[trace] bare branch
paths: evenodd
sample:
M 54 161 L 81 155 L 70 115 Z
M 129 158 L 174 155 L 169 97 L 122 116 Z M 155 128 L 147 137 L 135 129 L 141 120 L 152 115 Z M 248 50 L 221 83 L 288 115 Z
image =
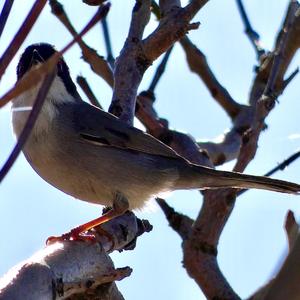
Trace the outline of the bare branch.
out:
M 141 40 L 143 35 L 144 29 L 148 22 L 150 17 L 150 0 L 144 1 L 136 0 L 136 3 L 133 9 L 131 22 L 128 36 L 120 55 L 117 59 L 115 65 L 114 78 L 115 82 L 112 100 L 109 111 L 117 116 L 126 123 L 131 125 L 133 122 L 137 92 L 138 87 L 142 79 L 144 73 L 150 64 L 143 54 L 141 47 Z
M 192 231 L 192 227 L 194 220 L 193 220 L 187 216 L 177 212 L 171 207 L 170 207 L 164 199 L 160 198 L 156 198 L 156 202 L 157 202 L 164 213 L 172 229 L 178 233 L 182 239 L 184 241 L 190 237 Z
M 236 117 L 239 112 L 241 107 L 231 96 L 228 92 L 219 82 L 213 73 L 208 64 L 205 56 L 186 36 L 179 41 L 185 51 L 186 56 L 190 69 L 198 75 L 203 81 L 207 87 L 210 92 L 212 96 L 222 107 L 232 119 Z
M 7 21 L 9 15 L 13 4 L 14 2 L 14 0 L 5 0 L 5 2 L 2 8 L 2 10 L 0 16 L 0 38 L 2 34 Z
M 71 47 L 95 25 L 102 18 L 107 14 L 110 6 L 109 4 L 106 5 L 99 8 L 99 9 L 93 17 L 78 35 L 75 36 L 73 40 L 66 45 L 62 50 L 54 53 L 47 61 L 36 68 L 32 68 L 27 74 L 27 75 L 21 78 L 12 89 L 9 90 L 5 95 L 0 98 L 0 108 L 7 104 L 11 100 L 36 85 L 36 82 L 39 82 L 45 74 L 48 74 L 57 63 L 60 57 Z
M 78 241 L 66 241 L 62 243 L 56 243 L 46 247 L 38 252 L 26 261 L 9 271 L 0 281 L 1 299 L 22 299 L 26 300 L 39 299 L 76 299 L 86 293 L 105 299 L 104 295 L 107 293 L 112 297 L 112 293 L 116 294 L 114 298 L 107 299 L 123 299 L 116 289 L 107 291 L 105 283 L 112 283 L 116 280 L 121 280 L 130 275 L 132 270 L 128 267 L 115 269 L 112 261 L 108 255 L 108 253 L 114 250 L 132 249 L 132 245 L 138 236 L 144 232 L 139 224 L 143 224 L 142 220 L 137 219 L 131 211 L 127 213 L 104 224 L 102 227 L 109 236 L 113 237 L 113 244 L 106 236 L 99 234 L 93 243 Z
M 277 81 L 273 87 L 275 95 L 279 95 L 284 87 L 284 77 L 287 69 L 290 64 L 293 57 L 300 46 L 300 16 L 297 12 L 298 9 L 300 9 L 300 5 L 297 1 L 291 0 L 286 15 L 285 21 L 284 21 L 281 29 L 277 37 L 275 46 L 275 50 L 265 57 L 262 62 L 259 68 L 258 67 L 258 72 L 251 89 L 249 103 L 252 105 L 256 105 L 257 100 L 261 97 L 264 92 L 266 87 L 266 83 L 269 79 L 271 69 L 273 65 L 274 53 L 277 53 L 277 62 L 279 59 L 280 63 L 277 71 L 278 71 Z M 282 40 L 282 36 L 287 37 L 283 39 L 285 39 L 284 48 L 280 55 L 278 55 L 280 46 Z M 291 17 L 293 19 L 293 23 L 290 27 Z
M 107 18 L 103 18 L 101 22 L 103 31 L 106 48 L 107 54 L 107 60 L 111 68 L 113 69 L 114 67 L 115 60 L 113 55 L 112 50 L 111 42 L 108 27 Z
M 151 12 L 156 16 L 157 20 L 160 20 L 161 18 L 161 14 L 159 6 L 155 1 L 156 0 L 152 0 L 151 3 Z
M 294 300 L 299 299 L 300 291 L 299 279 L 300 275 L 300 269 L 299 265 L 300 259 L 300 236 L 298 232 L 295 243 L 288 256 L 281 269 L 277 275 L 268 291 L 266 296 L 263 298 L 266 300 L 278 300 L 285 299 Z
M 243 0 L 236 0 L 241 17 L 245 27 L 245 32 L 254 48 L 258 59 L 259 59 L 265 54 L 265 50 L 261 47 L 260 42 L 260 38 L 258 33 L 253 29 L 251 25 L 242 1 Z
M 161 17 L 163 17 L 169 13 L 169 11 L 170 11 L 175 8 L 180 8 L 181 6 L 180 0 L 159 0 L 159 4 L 161 15 Z
M 184 262 L 188 272 L 202 288 L 207 297 L 210 299 L 214 298 L 219 299 L 238 299 L 238 297 L 225 279 L 218 267 L 216 259 L 209 254 L 206 250 L 196 248 L 195 245 L 207 245 L 207 248 L 211 250 L 216 248 L 223 229 L 233 209 L 236 197 L 236 191 L 231 189 L 212 191 L 205 191 L 202 209 L 193 227 L 193 232 L 191 238 L 185 243 Z M 247 131 L 243 138 L 238 160 L 234 170 L 237 171 L 243 171 L 244 169 L 253 158 L 257 149 L 257 141 L 262 128 L 264 127 L 264 121 L 271 109 L 270 101 L 266 102 L 263 98 L 258 102 L 258 106 L 255 107 L 257 101 L 262 94 L 256 93 L 256 99 L 253 93 L 249 96 L 254 100 L 251 101 L 252 107 L 249 107 L 244 117 L 248 121 L 244 122 L 253 128 Z M 268 86 L 273 87 L 274 77 L 277 82 L 284 74 L 283 70 L 286 70 L 287 60 L 291 62 L 291 57 L 282 55 L 285 59 L 280 62 L 279 66 L 275 63 L 275 69 L 271 72 L 280 72 L 280 76 L 273 74 L 270 79 L 272 84 Z M 295 22 L 290 28 L 287 33 L 289 37 L 286 44 L 292 43 L 291 36 L 298 26 Z M 267 80 L 263 81 L 261 79 L 259 88 L 265 90 Z M 243 133 L 248 127 L 241 127 Z M 254 85 L 259 81 L 256 77 Z M 209 268 L 207 268 L 207 263 L 211 263 Z M 281 286 L 282 291 L 287 289 Z M 280 49 L 285 49 L 283 44 Z M 258 90 L 256 85 L 254 89 Z M 299 278 L 299 275 L 293 278 Z M 263 60 L 262 65 L 266 62 Z M 257 77 L 261 76 L 260 72 Z M 271 102 L 274 103 L 274 98 Z
M 292 29 L 292 25 L 296 19 L 296 15 L 290 13 L 288 21 L 283 34 L 280 35 L 281 39 L 278 45 L 278 49 L 275 50 L 275 54 L 269 76 L 262 95 L 257 102 L 252 128 L 248 132 L 247 136 L 245 136 L 242 145 L 239 157 L 235 166 L 234 170 L 238 172 L 243 172 L 245 168 L 255 155 L 257 148 L 257 144 L 259 136 L 261 131 L 264 127 L 264 121 L 265 119 L 273 108 L 275 104 L 276 99 L 280 93 L 276 88 L 278 81 L 282 81 L 283 74 L 281 74 L 282 67 L 285 63 L 286 55 L 285 57 L 286 48 L 288 41 L 289 34 Z M 291 6 L 295 5 L 293 0 L 290 3 Z
M 148 92 L 142 92 L 138 97 L 138 105 L 136 113 L 139 119 L 144 125 L 147 129 L 148 132 L 161 141 L 175 150 L 179 154 L 187 159 L 193 163 L 213 167 L 213 166 L 206 152 L 201 150 L 191 135 L 173 130 L 169 130 L 167 122 L 163 119 L 160 119 L 157 114 L 153 107 L 153 94 Z
M 297 151 L 297 152 L 293 154 L 286 159 L 275 167 L 266 173 L 264 176 L 270 176 L 274 174 L 276 172 L 280 170 L 282 170 L 282 171 L 286 168 L 297 159 L 300 157 L 300 151 Z
M 208 1 L 209 0 L 191 0 L 189 4 L 184 8 L 185 13 L 185 17 L 187 17 L 190 21 L 198 12 Z
M 88 83 L 84 77 L 82 76 L 77 76 L 76 80 L 79 85 L 89 100 L 91 104 L 92 104 L 96 106 L 101 109 L 103 109 L 100 103 L 92 91 Z
M 272 66 L 268 81 L 264 91 L 263 96 L 266 97 L 272 98 L 274 97 L 275 89 L 276 82 L 277 82 L 280 75 L 279 71 L 283 60 L 284 60 L 284 56 L 283 56 L 285 52 L 288 39 L 288 32 L 290 31 L 296 17 L 295 13 L 288 13 L 288 17 L 282 33 L 281 34 L 278 46 L 274 53 L 274 57 Z M 294 6 L 294 0 L 291 0 L 290 5 Z
M 90 64 L 92 70 L 107 82 L 111 86 L 113 86 L 113 76 L 112 71 L 106 60 L 101 56 L 99 56 L 95 50 L 90 47 L 80 38 L 77 41 L 82 51 L 83 58 L 86 62 Z M 61 21 L 71 34 L 74 38 L 78 35 L 75 29 L 71 23 L 64 10 L 63 6 L 56 0 L 50 0 L 49 3 L 51 7 L 52 13 Z M 108 11 L 107 11 L 105 15 L 100 19 L 104 19 Z M 103 6 L 102 7 L 108 7 L 107 5 Z M 101 9 L 101 5 L 100 8 Z
M 154 91 L 158 83 L 161 78 L 162 74 L 163 75 L 168 61 L 173 48 L 173 45 L 166 53 L 163 58 L 161 62 L 157 68 L 153 78 L 150 85 L 148 89 L 148 92 L 154 93 Z
M 36 0 L 26 18 L 22 24 L 20 28 L 14 37 L 14 38 L 8 47 L 5 51 L 0 59 L 0 81 L 7 67 L 19 49 L 22 44 L 35 23 L 37 19 L 45 5 L 47 1 L 48 0 Z
M 195 221 L 190 239 L 186 241 L 184 252 L 184 264 L 188 273 L 195 281 L 209 299 L 240 299 L 234 291 L 225 278 L 220 269 L 216 258 L 217 254 L 217 246 L 223 227 L 226 223 L 233 208 L 235 192 L 233 189 L 220 189 L 218 190 L 208 190 L 203 192 L 204 196 L 203 203 L 201 210 Z
M 299 226 L 296 221 L 294 214 L 291 210 L 289 210 L 286 216 L 285 224 L 285 228 L 287 236 L 289 248 L 289 252 L 290 251 L 292 250 L 296 240 L 299 233 Z
M 98 6 L 104 3 L 106 0 L 83 0 L 81 1 L 88 5 L 93 6 Z

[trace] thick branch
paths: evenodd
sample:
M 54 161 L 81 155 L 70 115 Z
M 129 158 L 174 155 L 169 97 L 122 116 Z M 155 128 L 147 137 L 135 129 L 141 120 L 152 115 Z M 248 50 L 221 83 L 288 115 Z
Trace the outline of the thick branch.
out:
M 160 10 L 161 16 L 162 17 L 168 14 L 168 12 L 172 10 L 174 8 L 180 8 L 181 6 L 180 0 L 160 0 L 159 3 Z
M 149 21 L 150 15 L 150 7 L 151 1 L 149 0 L 143 1 L 137 0 L 132 12 L 132 18 L 127 39 L 120 54 L 115 63 L 114 80 L 114 87 L 112 100 L 109 111 L 117 116 L 126 123 L 132 125 L 135 111 L 136 98 L 137 94 L 137 90 L 142 79 L 145 71 L 149 67 L 150 63 L 143 54 L 141 47 L 141 41 L 145 27 Z
M 115 69 L 115 82 L 113 98 L 109 111 L 118 116 L 127 123 L 132 124 L 135 108 L 135 100 L 137 93 L 137 89 L 142 79 L 144 73 L 151 63 L 174 44 L 178 40 L 183 37 L 185 33 L 192 29 L 197 29 L 200 23 L 188 24 L 194 15 L 207 1 L 193 1 L 183 9 L 174 6 L 160 21 L 158 28 L 143 41 L 141 39 L 144 27 L 148 21 L 151 1 L 141 1 L 137 1 L 133 13 L 132 21 L 130 27 L 129 35 L 119 57 L 116 62 Z
M 7 273 L 0 281 L 0 295 L 1 299 L 27 300 L 42 299 L 75 299 L 79 296 L 83 297 L 83 293 L 88 292 L 89 295 L 96 295 L 88 299 L 105 299 L 118 300 L 123 298 L 115 288 L 109 290 L 107 284 L 112 283 L 116 280 L 121 280 L 130 275 L 131 269 L 127 267 L 116 270 L 108 254 L 113 250 L 132 249 L 132 244 L 141 233 L 152 229 L 148 227 L 145 227 L 143 221 L 136 219 L 133 213 L 129 212 L 122 216 L 114 219 L 102 225 L 100 232 L 104 230 L 113 238 L 113 243 L 107 237 L 97 233 L 95 242 L 69 241 L 61 243 L 56 243 L 46 247 L 38 252 L 29 259 Z M 102 297 L 109 292 L 110 298 Z

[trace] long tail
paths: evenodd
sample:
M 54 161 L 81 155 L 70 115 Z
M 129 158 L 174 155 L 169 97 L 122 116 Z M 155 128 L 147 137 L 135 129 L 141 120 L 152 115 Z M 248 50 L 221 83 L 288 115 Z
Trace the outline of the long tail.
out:
M 180 167 L 179 170 L 180 176 L 175 185 L 175 189 L 207 189 L 228 188 L 230 187 L 235 188 L 250 189 L 252 188 L 268 190 L 285 193 L 298 194 L 300 191 L 300 185 L 282 180 L 272 179 L 267 177 L 250 175 L 234 172 L 220 171 L 196 165 L 191 164 Z

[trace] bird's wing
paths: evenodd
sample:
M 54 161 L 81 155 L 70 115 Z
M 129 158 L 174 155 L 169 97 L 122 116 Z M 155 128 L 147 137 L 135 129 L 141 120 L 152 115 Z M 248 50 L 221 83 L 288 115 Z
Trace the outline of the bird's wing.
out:
M 92 143 L 107 146 L 115 147 L 125 149 L 138 151 L 149 154 L 175 158 L 180 157 L 174 150 L 150 135 L 136 128 L 127 125 L 114 116 L 84 102 L 81 102 L 73 105 L 77 106 L 73 111 L 74 125 L 82 138 Z

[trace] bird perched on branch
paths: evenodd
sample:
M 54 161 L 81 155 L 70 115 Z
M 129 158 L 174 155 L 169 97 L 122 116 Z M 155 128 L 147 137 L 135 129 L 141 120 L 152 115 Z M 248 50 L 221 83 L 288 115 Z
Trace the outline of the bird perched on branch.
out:
M 101 110 L 94 106 L 82 101 L 70 76 L 68 66 L 61 57 L 56 66 L 56 75 L 37 120 L 23 149 L 24 155 L 34 170 L 46 181 L 60 190 L 80 200 L 113 207 L 106 214 L 92 221 L 78 227 L 66 234 L 50 240 L 77 239 L 84 232 L 114 217 L 122 214 L 128 209 L 142 208 L 148 199 L 162 192 L 186 189 L 245 188 L 252 188 L 263 189 L 286 193 L 299 193 L 300 185 L 280 180 L 231 172 L 219 171 L 190 163 L 170 148 L 150 135 L 124 123 L 114 116 Z M 17 68 L 17 79 L 20 80 L 32 68 L 48 60 L 56 51 L 52 45 L 42 43 L 29 46 L 21 56 Z M 22 111 L 22 107 L 32 107 L 41 83 L 13 99 L 12 121 L 15 134 L 19 136 L 25 124 L 29 114 L 28 110 Z

